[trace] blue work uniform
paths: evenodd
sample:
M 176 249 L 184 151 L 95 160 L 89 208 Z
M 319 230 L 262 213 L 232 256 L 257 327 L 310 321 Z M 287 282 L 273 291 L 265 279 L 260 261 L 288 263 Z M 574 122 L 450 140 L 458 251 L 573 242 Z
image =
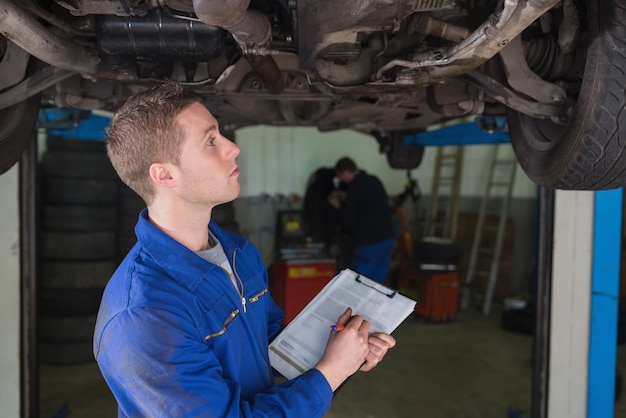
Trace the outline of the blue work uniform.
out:
M 118 403 L 118 417 L 321 417 L 329 409 L 333 391 L 322 374 L 314 368 L 294 379 L 275 384 L 273 372 L 268 357 L 268 344 L 280 330 L 283 314 L 270 297 L 267 272 L 260 254 L 250 242 L 211 223 L 209 229 L 222 245 L 236 277 L 237 290 L 225 270 L 204 260 L 151 224 L 144 208 L 135 229 L 138 241 L 114 274 L 105 290 L 98 315 L 94 338 L 94 354 L 103 375 Z

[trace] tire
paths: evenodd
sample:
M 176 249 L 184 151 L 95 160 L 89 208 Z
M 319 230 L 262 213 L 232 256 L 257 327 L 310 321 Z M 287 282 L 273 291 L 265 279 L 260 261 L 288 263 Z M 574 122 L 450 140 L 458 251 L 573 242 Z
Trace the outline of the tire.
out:
M 117 221 L 117 214 L 116 207 L 112 205 L 108 206 L 82 206 L 78 205 L 70 206 L 61 206 L 44 204 L 42 208 L 42 227 L 47 231 L 93 231 L 112 230 L 116 227 Z
M 125 215 L 121 214 L 119 220 L 116 239 L 117 246 L 116 253 L 116 258 L 118 262 L 121 262 L 124 258 L 137 242 L 137 238 L 135 234 L 134 229 L 138 221 L 138 217 L 137 214 L 133 215 Z
M 43 364 L 61 366 L 75 365 L 96 362 L 93 353 L 93 345 L 92 341 L 85 341 L 87 342 L 67 343 L 39 342 L 39 356 L 40 360 Z
M 116 259 L 119 264 L 137 243 L 137 238 L 134 236 L 119 236 L 117 242 L 117 254 Z
M 129 215 L 135 218 L 135 224 L 139 214 L 146 206 L 144 200 L 131 189 L 123 183 L 120 182 L 119 193 L 119 204 L 120 216 Z
M 118 236 L 130 237 L 136 239 L 135 232 L 135 227 L 137 223 L 139 218 L 138 214 L 133 215 L 120 215 L 118 222 L 118 228 L 117 232 Z
M 35 142 L 35 131 L 40 105 L 40 99 L 41 95 L 38 94 L 24 101 L 4 109 L 0 109 L 0 174 L 5 172 L 20 160 L 29 142 Z
M 43 288 L 72 288 L 76 289 L 95 288 L 104 288 L 113 274 L 117 266 L 114 260 L 88 261 L 81 262 L 77 261 L 40 260 L 39 277 L 40 283 Z
M 447 264 L 458 265 L 463 255 L 463 247 L 461 243 L 448 239 L 433 237 L 426 237 L 421 240 L 414 243 L 413 248 L 415 258 L 421 262 L 431 264 Z
M 105 152 L 103 143 L 54 137 L 47 140 L 48 150 L 43 156 L 40 171 L 42 182 L 41 228 L 39 235 L 38 305 L 39 309 L 38 341 L 42 363 L 54 365 L 73 365 L 94 361 L 92 350 L 92 341 L 96 318 L 104 289 L 117 265 L 115 260 L 118 219 L 118 179 Z
M 398 169 L 413 169 L 418 168 L 422 161 L 424 152 L 424 147 L 419 145 L 412 145 L 404 143 L 404 133 L 396 133 L 394 132 L 388 143 L 388 148 L 386 152 L 388 164 L 391 168 Z
M 588 41 L 584 71 L 580 88 L 573 114 L 567 124 L 559 124 L 547 119 L 536 119 L 514 111 L 509 112 L 509 124 L 511 140 L 519 163 L 529 177 L 537 184 L 554 188 L 574 190 L 596 190 L 616 188 L 626 185 L 626 129 L 626 112 L 622 112 L 626 104 L 625 90 L 626 80 L 626 21 L 626 5 L 617 0 L 585 0 L 588 32 L 585 37 Z
M 60 317 L 72 317 L 97 314 L 100 304 L 104 288 L 91 288 L 85 289 L 63 288 L 42 288 L 38 297 L 40 312 L 42 316 Z
M 534 311 L 527 308 L 523 309 L 515 309 L 505 310 L 502 314 L 502 327 L 506 330 L 525 335 L 534 335 L 536 317 Z
M 302 216 L 303 228 L 306 237 L 310 237 L 315 242 L 320 242 L 324 244 L 326 248 L 330 247 L 334 235 L 338 229 L 339 225 L 339 218 L 338 211 L 328 203 L 327 197 L 336 189 L 332 181 L 335 176 L 334 169 L 329 167 L 320 167 L 311 174 L 308 180 L 302 206 L 303 210 Z
M 142 198 L 126 185 L 120 182 L 119 195 L 119 210 L 118 219 L 116 261 L 121 262 L 137 242 L 137 239 L 134 231 L 139 217 L 139 213 L 147 206 Z
M 56 151 L 43 153 L 42 162 L 42 168 L 46 176 L 58 178 L 79 178 L 84 180 L 89 179 L 116 180 L 117 176 L 106 154 L 102 153 L 86 152 L 75 152 Z
M 53 260 L 101 260 L 115 257 L 116 247 L 116 235 L 114 231 L 63 232 L 51 231 L 45 231 L 41 236 L 40 252 L 42 259 Z
M 115 204 L 117 201 L 117 185 L 115 181 L 111 180 L 88 180 L 65 178 L 67 179 L 55 178 L 43 178 L 42 199 L 45 203 L 52 204 L 88 205 L 109 204 Z
M 39 318 L 38 337 L 40 341 L 62 343 L 70 343 L 91 341 L 93 336 L 96 320 L 96 315 L 90 315 L 71 317 L 53 317 L 41 315 Z
M 85 152 L 98 153 L 106 155 L 106 146 L 104 141 L 96 140 L 86 140 L 68 139 L 62 136 L 48 135 L 46 141 L 47 151 L 65 151 L 85 153 Z

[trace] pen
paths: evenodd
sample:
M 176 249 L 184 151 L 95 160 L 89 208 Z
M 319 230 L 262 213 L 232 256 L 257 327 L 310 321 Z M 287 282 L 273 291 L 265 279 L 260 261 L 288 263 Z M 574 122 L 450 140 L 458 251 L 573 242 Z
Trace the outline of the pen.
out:
M 331 330 L 334 331 L 341 331 L 346 327 L 343 325 L 330 325 Z

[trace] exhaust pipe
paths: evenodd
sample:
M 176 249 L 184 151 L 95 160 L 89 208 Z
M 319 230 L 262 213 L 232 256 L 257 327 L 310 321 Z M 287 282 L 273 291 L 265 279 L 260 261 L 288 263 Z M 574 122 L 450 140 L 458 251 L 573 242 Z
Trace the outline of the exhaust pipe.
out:
M 271 34 L 271 24 L 266 16 L 259 12 L 247 9 L 251 0 L 193 0 L 193 8 L 198 18 L 208 25 L 220 27 L 229 31 L 238 43 L 251 66 L 260 76 L 269 92 L 273 94 L 280 94 L 284 88 L 280 71 L 274 59 L 270 55 L 251 54 L 250 52 L 257 51 L 270 44 Z
M 9 0 L 0 0 L 0 33 L 30 54 L 47 63 L 59 68 L 80 73 L 87 76 L 97 74 L 100 58 L 94 53 L 78 46 L 52 33 L 22 9 Z

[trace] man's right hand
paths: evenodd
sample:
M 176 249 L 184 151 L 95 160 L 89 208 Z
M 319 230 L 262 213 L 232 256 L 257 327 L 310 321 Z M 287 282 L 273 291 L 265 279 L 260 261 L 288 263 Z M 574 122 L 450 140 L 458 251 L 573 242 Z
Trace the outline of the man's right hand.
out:
M 335 208 L 338 209 L 341 207 L 342 203 L 345 199 L 345 192 L 337 190 L 334 190 L 328 197 L 328 203 Z
M 364 362 L 369 352 L 368 340 L 370 327 L 370 323 L 359 316 L 352 316 L 352 311 L 349 307 L 338 319 L 336 324 L 345 326 L 342 331 L 331 331 L 325 352 L 315 368 L 319 370 L 325 377 L 334 391 L 350 376 L 358 370 Z

